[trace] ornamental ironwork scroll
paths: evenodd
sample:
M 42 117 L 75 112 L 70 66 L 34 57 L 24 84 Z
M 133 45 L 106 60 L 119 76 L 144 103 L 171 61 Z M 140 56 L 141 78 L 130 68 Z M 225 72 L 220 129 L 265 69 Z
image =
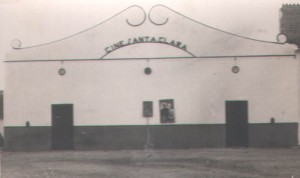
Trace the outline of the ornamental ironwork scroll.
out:
M 141 17 L 138 22 L 133 22 L 131 18 L 126 18 L 125 21 L 129 26 L 136 27 L 143 25 L 148 19 L 150 23 L 159 26 L 167 24 L 170 20 L 169 17 L 163 17 L 159 16 L 163 20 L 158 20 L 154 15 L 162 9 L 167 10 L 172 13 L 182 17 L 185 19 L 195 23 L 196 24 L 230 35 L 248 40 L 265 43 L 282 44 L 286 41 L 281 42 L 260 40 L 242 36 L 232 33 L 207 25 L 187 16 L 164 5 L 158 4 L 154 5 L 147 13 L 141 6 L 135 5 L 130 6 L 112 16 L 101 22 L 91 27 L 79 32 L 54 41 L 44 43 L 30 46 L 23 47 L 21 41 L 17 39 L 13 40 L 11 44 L 12 48 L 17 50 L 38 47 L 59 42 L 75 36 L 97 27 L 121 15 L 130 10 L 136 10 L 142 13 L 137 13 L 136 12 L 135 18 L 140 16 L 137 14 L 141 14 Z M 146 36 L 142 37 L 137 37 L 132 39 L 132 41 L 129 39 L 118 42 L 105 48 L 105 54 L 99 59 L 102 59 L 109 54 L 119 48 L 131 45 L 139 44 L 152 43 L 167 45 L 169 45 L 182 50 L 189 54 L 191 58 L 192 57 L 196 57 L 195 55 L 188 51 L 187 46 L 183 43 L 178 40 L 169 40 L 165 37 L 149 37 Z M 298 45 L 298 42 L 295 43 Z M 296 7 L 299 8 L 299 6 Z
M 169 20 L 169 18 L 166 18 L 163 22 L 159 22 L 161 23 L 155 21 L 152 17 L 151 15 L 153 14 L 153 10 L 157 8 L 158 7 L 165 7 L 159 4 L 154 6 L 149 10 L 148 17 L 149 20 L 152 24 L 157 25 L 165 25 Z
M 135 8 L 136 9 L 140 10 L 142 13 L 142 18 L 141 22 L 137 23 L 132 23 L 127 17 L 126 19 L 126 23 L 131 26 L 136 27 L 141 25 L 145 22 L 147 18 L 146 11 L 140 6 L 136 5 L 132 5 L 110 17 L 103 21 L 91 27 L 76 33 L 62 38 L 60 39 L 48 42 L 35 45 L 22 47 L 22 43 L 21 40 L 17 39 L 14 39 L 11 43 L 11 47 L 16 50 L 32 48 L 43 46 L 59 42 L 73 37 L 90 30 L 102 25 L 103 24 L 111 20 L 127 11 Z
M 141 6 L 138 6 L 136 5 L 131 7 L 135 7 L 138 8 L 141 12 L 142 10 L 143 15 L 142 20 L 140 23 L 135 24 L 131 23 L 127 18 L 126 20 L 127 24 L 131 26 L 136 27 L 141 25 L 145 23 L 143 22 L 145 22 L 147 17 L 146 12 Z

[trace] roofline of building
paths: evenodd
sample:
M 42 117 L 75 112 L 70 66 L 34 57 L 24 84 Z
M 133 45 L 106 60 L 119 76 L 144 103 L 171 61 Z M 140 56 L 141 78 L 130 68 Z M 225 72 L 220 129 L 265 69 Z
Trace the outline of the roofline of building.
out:
M 34 62 L 60 62 L 69 61 L 73 62 L 92 61 L 98 61 L 117 60 L 146 60 L 165 59 L 212 59 L 231 58 L 229 59 L 235 58 L 233 59 L 242 58 L 246 58 L 244 59 L 258 57 L 264 58 L 275 57 L 291 57 L 296 59 L 296 55 L 294 54 L 281 54 L 279 55 L 245 55 L 225 56 L 200 56 L 190 57 L 192 56 L 186 57 L 148 57 L 128 58 L 107 58 L 101 59 L 97 58 L 89 59 L 52 59 L 54 60 L 49 59 L 31 60 L 13 60 L 5 61 L 3 62 L 10 63 L 15 63 Z

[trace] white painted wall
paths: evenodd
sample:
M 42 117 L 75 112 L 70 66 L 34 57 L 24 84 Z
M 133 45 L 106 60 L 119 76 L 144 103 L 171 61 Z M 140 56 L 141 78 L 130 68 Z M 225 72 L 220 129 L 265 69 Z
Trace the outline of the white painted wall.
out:
M 203 59 L 141 60 L 97 61 L 66 62 L 62 64 L 58 62 L 12 63 L 6 63 L 7 70 L 5 96 L 5 126 L 24 126 L 26 121 L 30 121 L 32 126 L 51 126 L 51 104 L 74 103 L 74 113 L 75 125 L 136 125 L 145 124 L 146 120 L 142 116 L 142 101 L 154 101 L 154 117 L 150 120 L 150 124 L 160 124 L 158 103 L 160 99 L 175 99 L 176 124 L 202 124 L 225 123 L 225 100 L 249 100 L 249 123 L 268 123 L 271 117 L 276 118 L 276 122 L 299 122 L 298 105 L 299 107 L 297 77 L 298 71 L 297 67 L 299 62 L 292 57 L 273 57 L 271 58 L 241 58 L 236 61 L 232 59 Z M 241 68 L 238 74 L 231 73 L 231 68 L 235 64 Z M 150 75 L 145 75 L 143 71 L 145 67 L 151 67 L 154 72 Z M 58 75 L 57 70 L 63 66 L 67 71 L 65 76 Z

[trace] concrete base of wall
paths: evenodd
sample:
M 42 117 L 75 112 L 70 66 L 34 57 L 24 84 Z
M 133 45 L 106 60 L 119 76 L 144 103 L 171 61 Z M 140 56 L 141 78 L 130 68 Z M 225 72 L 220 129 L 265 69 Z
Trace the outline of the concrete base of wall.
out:
M 210 147 L 225 147 L 226 143 L 225 136 L 225 124 L 203 124 L 199 125 L 166 125 L 144 126 L 74 126 L 74 148 L 77 150 L 90 150 L 94 149 L 105 150 L 128 149 L 143 149 L 147 148 L 160 149 L 184 149 Z M 298 123 L 277 123 L 275 124 L 249 124 L 249 147 L 292 147 L 298 145 Z M 51 150 L 51 127 L 5 127 L 4 150 L 9 151 L 30 151 Z

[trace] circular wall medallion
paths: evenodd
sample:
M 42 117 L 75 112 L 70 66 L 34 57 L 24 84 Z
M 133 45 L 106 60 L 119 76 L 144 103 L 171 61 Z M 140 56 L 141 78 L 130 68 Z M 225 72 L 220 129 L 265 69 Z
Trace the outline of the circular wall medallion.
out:
M 21 41 L 17 39 L 14 39 L 11 43 L 11 47 L 14 49 L 20 49 L 22 45 Z
M 276 36 L 278 37 L 276 37 L 278 42 L 283 44 L 287 42 L 287 36 L 285 34 L 281 33 Z
M 148 75 L 152 73 L 152 69 L 148 67 L 144 69 L 144 73 Z
M 66 70 L 64 68 L 60 68 L 58 71 L 58 74 L 61 75 L 65 75 L 66 74 Z
M 240 70 L 238 66 L 233 66 L 232 69 L 233 74 L 234 73 L 238 73 Z

